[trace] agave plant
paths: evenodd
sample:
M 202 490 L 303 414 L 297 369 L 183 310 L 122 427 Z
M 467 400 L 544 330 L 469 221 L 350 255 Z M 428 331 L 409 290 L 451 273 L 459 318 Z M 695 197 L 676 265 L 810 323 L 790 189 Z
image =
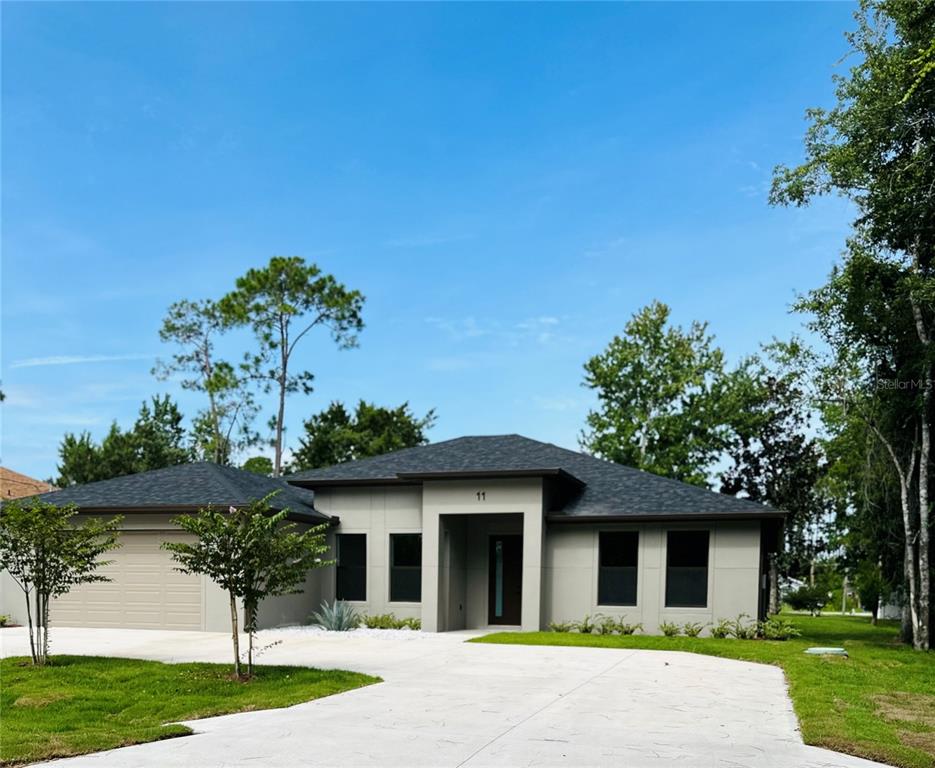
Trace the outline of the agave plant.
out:
M 312 624 L 331 631 L 349 631 L 358 627 L 361 621 L 361 617 L 354 608 L 345 602 L 337 600 L 330 604 L 323 600 L 319 612 L 312 612 Z

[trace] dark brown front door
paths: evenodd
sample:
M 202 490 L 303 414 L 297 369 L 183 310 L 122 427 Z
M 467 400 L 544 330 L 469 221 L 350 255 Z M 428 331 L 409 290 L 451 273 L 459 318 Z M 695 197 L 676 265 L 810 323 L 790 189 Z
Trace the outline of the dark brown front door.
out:
M 521 625 L 522 571 L 522 535 L 491 535 L 489 549 L 489 585 L 488 618 L 489 624 Z

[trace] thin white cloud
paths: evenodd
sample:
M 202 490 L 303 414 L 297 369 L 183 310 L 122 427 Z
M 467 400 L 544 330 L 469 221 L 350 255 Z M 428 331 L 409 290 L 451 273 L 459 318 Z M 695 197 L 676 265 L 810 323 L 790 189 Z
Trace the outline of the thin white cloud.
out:
M 22 368 L 69 365 L 140 360 L 151 359 L 156 355 L 150 354 L 127 354 L 123 355 L 64 355 L 28 358 L 14 361 L 9 368 Z
M 440 372 L 449 372 L 462 371 L 472 367 L 474 362 L 464 357 L 450 356 L 452 357 L 439 357 L 429 359 L 426 364 L 426 368 L 431 371 Z

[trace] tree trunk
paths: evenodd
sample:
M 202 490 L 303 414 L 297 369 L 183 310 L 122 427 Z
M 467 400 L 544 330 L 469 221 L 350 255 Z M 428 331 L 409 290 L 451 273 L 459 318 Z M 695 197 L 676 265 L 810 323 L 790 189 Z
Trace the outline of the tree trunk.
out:
M 769 555 L 769 590 L 768 613 L 771 615 L 779 614 L 781 608 L 780 601 L 778 554 L 774 552 Z
M 35 635 L 31 605 L 29 590 L 24 590 L 26 601 L 27 620 L 30 648 L 30 652 L 33 664 L 38 664 L 37 648 L 35 639 Z
M 37 589 L 35 595 L 35 604 L 37 635 L 36 639 L 37 645 L 37 663 L 44 666 L 46 659 L 44 650 L 46 646 L 45 637 L 45 630 L 43 620 L 44 613 L 42 603 L 42 594 L 41 590 Z
M 49 659 L 49 636 L 48 632 L 49 622 L 49 615 L 50 599 L 48 594 L 43 594 L 43 645 L 42 649 L 43 663 L 48 663 Z
M 930 566 L 929 499 L 928 486 L 931 442 L 930 430 L 931 390 L 931 368 L 927 368 L 927 378 L 924 382 L 921 443 L 919 462 L 919 543 L 918 549 L 919 571 L 918 609 L 919 623 L 914 647 L 920 650 L 930 650 L 930 598 L 931 576 Z
M 235 674 L 238 678 L 242 678 L 241 670 L 241 666 L 239 648 L 239 630 L 237 613 L 236 598 L 234 594 L 230 592 L 230 602 L 232 629 L 232 635 L 234 659 L 234 666 Z
M 871 625 L 877 625 L 878 621 L 878 617 L 880 605 L 879 599 L 873 604 L 871 610 Z
M 846 614 L 847 595 L 848 583 L 848 578 L 846 573 L 843 578 L 842 587 L 842 599 L 841 612 L 842 616 Z

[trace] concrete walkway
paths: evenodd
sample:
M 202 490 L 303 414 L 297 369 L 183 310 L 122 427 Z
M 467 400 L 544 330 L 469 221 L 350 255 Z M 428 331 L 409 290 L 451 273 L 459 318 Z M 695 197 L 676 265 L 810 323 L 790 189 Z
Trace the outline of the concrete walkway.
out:
M 464 644 L 470 633 L 394 633 L 384 636 L 286 631 L 261 632 L 260 645 L 277 638 L 284 641 L 262 656 L 261 662 L 348 669 L 381 675 L 384 683 L 289 708 L 218 717 L 189 723 L 196 735 L 55 762 L 53 766 L 156 766 L 160 768 L 202 766 L 431 766 L 654 766 L 717 766 L 769 768 L 859 768 L 878 764 L 802 745 L 781 671 L 775 667 L 674 652 Z M 228 662 L 229 637 L 210 633 L 55 628 L 52 637 L 54 652 L 120 656 L 171 661 L 194 660 Z M 0 654 L 19 655 L 27 648 L 23 630 L 0 630 Z

